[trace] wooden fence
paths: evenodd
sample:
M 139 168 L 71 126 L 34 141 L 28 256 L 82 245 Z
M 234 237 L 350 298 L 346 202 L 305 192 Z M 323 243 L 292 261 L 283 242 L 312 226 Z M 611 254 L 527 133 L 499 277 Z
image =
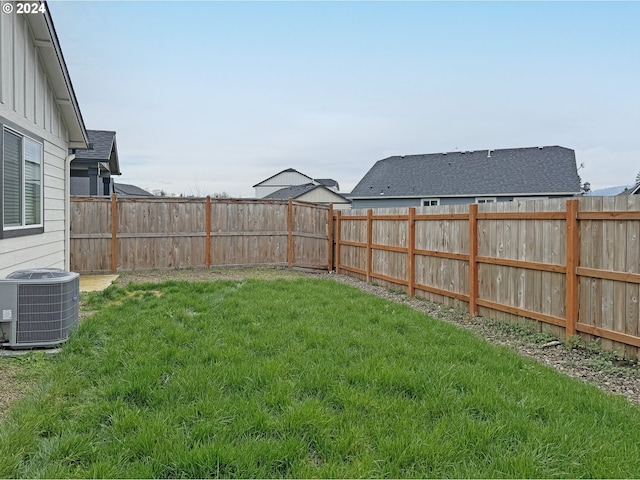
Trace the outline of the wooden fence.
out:
M 419 295 L 438 302 L 458 305 L 475 315 L 506 318 L 516 321 L 532 320 L 558 336 L 579 334 L 587 341 L 600 337 L 603 349 L 618 351 L 631 358 L 637 358 L 640 345 L 640 196 L 620 196 L 616 197 L 585 197 L 578 199 L 521 201 L 489 204 L 415 208 L 338 211 L 334 216 L 335 270 L 369 282 L 373 281 L 390 288 L 402 288 L 412 295 Z
M 328 269 L 394 288 L 438 302 L 457 305 L 479 315 L 521 321 L 532 320 L 558 336 L 578 334 L 586 341 L 599 338 L 604 349 L 620 351 L 628 358 L 637 358 L 640 347 L 640 196 L 590 197 L 567 200 L 542 200 L 487 204 L 396 209 L 350 210 L 333 212 L 333 208 L 292 201 L 246 200 L 216 200 L 197 198 L 73 198 L 71 212 L 71 269 L 83 273 L 102 273 L 133 270 L 221 266 L 226 265 L 266 265 Z
M 292 201 L 210 199 L 206 198 L 117 198 L 75 197 L 71 202 L 70 250 L 71 270 L 82 273 L 101 273 L 136 270 L 172 268 L 204 267 L 228 265 L 278 265 L 328 269 L 330 264 L 328 237 L 328 226 L 332 208 Z

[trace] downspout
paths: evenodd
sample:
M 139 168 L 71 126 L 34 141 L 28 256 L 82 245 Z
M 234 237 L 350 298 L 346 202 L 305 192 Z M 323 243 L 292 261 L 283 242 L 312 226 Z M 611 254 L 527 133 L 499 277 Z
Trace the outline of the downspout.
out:
M 69 154 L 65 160 L 65 209 L 64 207 L 65 215 L 65 250 L 64 248 L 65 264 L 64 269 L 70 272 L 70 247 L 71 249 L 70 240 L 70 195 L 71 197 L 70 188 L 70 164 L 75 158 L 75 154 Z

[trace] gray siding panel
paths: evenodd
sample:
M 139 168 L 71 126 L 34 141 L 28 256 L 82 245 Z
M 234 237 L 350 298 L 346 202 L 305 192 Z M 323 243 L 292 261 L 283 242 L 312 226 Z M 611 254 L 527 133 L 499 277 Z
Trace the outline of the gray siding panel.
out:
M 440 201 L 440 205 L 459 205 L 470 204 L 475 203 L 475 198 L 467 197 L 454 197 L 452 198 L 441 198 Z
M 401 199 L 386 198 L 384 199 L 363 199 L 359 200 L 355 199 L 352 202 L 352 209 L 385 208 L 408 207 L 418 207 L 422 205 L 420 199 L 405 198 Z
M 382 198 L 378 199 L 352 199 L 352 209 L 386 208 L 405 207 L 422 207 L 422 199 L 406 198 L 397 199 L 391 198 Z M 444 197 L 439 199 L 441 206 L 452 205 L 466 205 L 476 203 L 476 197 Z M 519 198 L 510 196 L 496 197 L 492 197 L 488 194 L 487 197 L 496 198 L 496 202 L 509 202 Z M 565 196 L 554 196 L 546 197 L 540 198 L 568 198 Z M 521 198 L 531 200 L 532 196 L 526 196 Z M 438 197 L 428 197 L 434 199 Z

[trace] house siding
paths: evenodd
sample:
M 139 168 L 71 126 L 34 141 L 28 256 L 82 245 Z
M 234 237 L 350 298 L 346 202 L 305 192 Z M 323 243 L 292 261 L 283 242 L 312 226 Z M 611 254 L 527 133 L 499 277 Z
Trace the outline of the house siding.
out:
M 315 188 L 315 189 L 299 197 L 298 200 L 307 202 L 328 204 L 331 203 L 344 203 L 345 199 L 333 194 L 322 188 Z
M 472 204 L 476 202 L 476 198 L 496 198 L 496 202 L 509 202 L 515 199 L 525 199 L 529 200 L 534 198 L 539 199 L 547 199 L 566 198 L 571 195 L 554 195 L 542 196 L 526 195 L 521 197 L 507 196 L 497 196 L 486 195 L 475 197 L 444 197 L 440 198 L 436 196 L 431 197 L 411 198 L 358 199 L 352 199 L 352 209 L 382 208 L 411 207 L 422 207 L 422 198 L 439 199 L 441 206 L 448 205 L 457 205 Z
M 417 207 L 421 206 L 421 200 L 418 198 L 386 198 L 382 199 L 352 199 L 352 209 L 385 208 L 410 207 Z
M 65 207 L 68 194 L 65 189 L 66 161 L 68 149 L 68 135 L 53 93 L 27 20 L 27 15 L 15 15 L 1 14 L 0 20 L 0 123 L 12 124 L 43 140 L 44 146 L 43 170 L 44 188 L 43 196 L 44 212 L 44 233 L 13 238 L 0 239 L 0 278 L 18 269 L 42 267 L 63 268 L 69 263 L 65 253 L 67 221 L 65 214 Z
M 255 187 L 256 198 L 263 198 L 270 194 L 288 186 L 301 185 L 314 182 L 313 180 L 297 172 L 282 172 L 272 178 L 265 180 Z

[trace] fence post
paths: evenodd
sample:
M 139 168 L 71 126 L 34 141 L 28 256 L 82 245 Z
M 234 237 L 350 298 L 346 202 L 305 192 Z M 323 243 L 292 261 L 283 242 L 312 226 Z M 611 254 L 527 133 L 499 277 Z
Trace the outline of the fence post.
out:
M 333 269 L 333 221 L 334 223 L 333 214 L 334 216 L 333 209 L 333 204 L 330 203 L 328 213 L 328 270 L 330 273 Z
M 114 192 L 111 197 L 111 270 L 113 274 L 117 272 L 117 221 L 117 205 L 116 196 Z
M 415 234 L 415 215 L 416 211 L 415 207 L 409 208 L 408 225 L 408 292 L 410 297 L 415 296 L 415 289 L 414 285 L 415 279 L 415 245 L 416 241 Z
M 566 296 L 565 300 L 566 322 L 566 337 L 568 338 L 576 334 L 576 324 L 579 319 L 579 295 L 577 269 L 579 265 L 579 227 L 577 218 L 579 205 L 578 199 L 571 199 L 566 201 Z
M 367 255 L 366 274 L 366 281 L 368 284 L 371 280 L 372 266 L 372 224 L 373 220 L 372 215 L 372 209 L 367 210 L 367 242 L 366 251 Z
M 288 239 L 287 246 L 287 257 L 288 267 L 291 268 L 294 262 L 294 251 L 293 228 L 293 201 L 291 197 L 288 199 L 287 222 Z
M 207 196 L 205 200 L 206 232 L 205 243 L 205 264 L 208 269 L 211 265 L 211 197 Z
M 336 255 L 335 262 L 336 266 L 335 271 L 336 269 L 336 274 L 340 274 L 340 252 L 341 230 L 341 218 L 342 214 L 341 210 L 338 210 L 336 216 L 336 233 L 335 237 L 336 241 Z
M 469 210 L 469 312 L 471 316 L 477 316 L 477 311 L 478 283 L 478 267 L 476 259 L 478 251 L 477 236 L 477 224 L 478 204 L 471 204 Z

